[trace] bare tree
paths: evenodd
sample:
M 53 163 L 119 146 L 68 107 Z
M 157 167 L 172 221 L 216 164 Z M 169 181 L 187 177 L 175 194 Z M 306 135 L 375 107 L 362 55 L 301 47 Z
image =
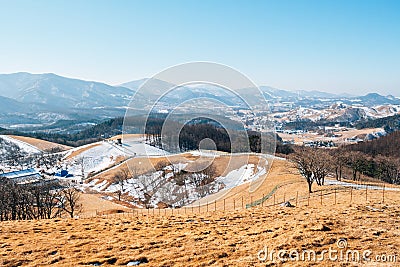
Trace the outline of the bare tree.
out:
M 333 149 L 331 153 L 332 170 L 333 170 L 335 174 L 336 180 L 340 181 L 342 178 L 343 174 L 343 170 L 346 164 L 346 154 L 340 149 Z
M 82 205 L 80 202 L 80 192 L 75 188 L 71 187 L 65 189 L 60 192 L 61 201 L 62 205 L 62 209 L 72 218 L 77 214 L 82 211 Z
M 312 153 L 312 157 L 314 157 L 312 168 L 313 175 L 314 175 L 316 183 L 320 186 L 324 185 L 325 181 L 325 177 L 327 176 L 330 171 L 332 167 L 332 158 L 328 152 L 324 149 L 313 149 Z
M 216 169 L 214 165 L 215 164 L 210 164 L 209 166 L 205 168 L 202 172 L 205 176 L 205 179 L 203 181 L 203 185 L 209 184 L 213 182 L 215 178 L 216 173 Z
M 19 184 L 11 179 L 0 177 L 0 220 L 14 220 L 37 219 L 47 219 L 54 218 L 60 215 L 61 211 L 61 203 L 60 193 L 55 189 L 59 188 L 59 182 L 51 182 L 42 180 L 38 183 L 30 184 Z
M 125 187 L 128 181 L 126 181 L 130 178 L 130 174 L 128 169 L 126 168 L 122 168 L 114 175 L 113 182 L 113 183 L 118 185 L 119 189 L 117 192 L 119 202 L 121 199 L 121 197 L 125 189 Z
M 375 160 L 378 166 L 378 177 L 382 180 L 386 182 L 394 184 L 398 184 L 399 183 L 400 173 L 400 160 L 398 159 L 391 158 L 380 155 L 378 155 Z
M 82 179 L 81 181 L 85 180 L 85 157 L 82 156 L 80 157 L 76 160 L 76 163 L 80 166 Z
M 365 164 L 365 159 L 366 155 L 361 152 L 357 151 L 349 151 L 347 154 L 347 162 L 351 169 L 352 169 L 352 173 L 353 179 L 355 182 L 357 179 L 357 175 L 358 173 L 359 178 Z
M 175 183 L 179 188 L 179 194 L 177 197 L 177 199 L 179 199 L 181 203 L 180 207 L 181 206 L 185 205 L 186 201 L 186 198 L 187 200 L 189 196 L 188 193 L 187 186 L 189 174 L 185 172 L 182 172 L 175 174 L 174 179 Z
M 61 214 L 62 210 L 60 207 L 61 202 L 60 204 L 61 195 L 59 191 L 53 190 L 52 189 L 51 185 L 46 185 L 44 186 L 43 195 L 43 202 L 42 200 L 43 206 L 43 212 L 44 218 L 49 219 L 55 218 L 59 216 Z
M 330 171 L 332 167 L 332 158 L 326 150 L 318 148 L 311 148 L 303 147 L 296 150 L 296 153 L 291 156 L 291 160 L 296 164 L 296 166 L 300 173 L 306 180 L 308 184 L 308 188 L 310 193 L 312 192 L 312 184 L 315 182 L 320 186 L 324 185 L 326 177 Z
M 314 163 L 314 157 L 311 156 L 311 149 L 303 147 L 296 151 L 296 153 L 291 156 L 291 160 L 296 164 L 296 167 L 301 175 L 306 179 L 308 185 L 308 189 L 311 194 L 312 192 L 312 184 L 313 184 L 315 180 L 315 176 L 313 174 L 312 167 Z

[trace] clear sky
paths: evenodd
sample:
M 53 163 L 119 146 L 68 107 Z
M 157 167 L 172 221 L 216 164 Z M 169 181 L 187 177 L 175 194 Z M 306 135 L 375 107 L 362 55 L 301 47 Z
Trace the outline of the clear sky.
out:
M 110 1 L 90 0 L 56 0 L 14 1 L 0 0 L 0 74 L 24 71 L 35 73 L 50 72 L 65 76 L 116 84 L 151 76 L 169 66 L 191 61 L 211 61 L 226 64 L 240 70 L 260 85 L 268 85 L 284 89 L 297 90 L 301 89 L 360 94 L 371 92 L 400 95 L 400 1 L 377 0 L 371 1 L 360 0 L 332 1 L 325 0 L 229 1 L 216 0 L 178 1 L 169 0 L 155 1 L 114 0 Z

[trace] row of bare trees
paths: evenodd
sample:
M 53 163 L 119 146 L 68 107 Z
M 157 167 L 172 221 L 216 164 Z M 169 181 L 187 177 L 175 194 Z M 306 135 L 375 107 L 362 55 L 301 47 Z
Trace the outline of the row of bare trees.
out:
M 392 184 L 400 184 L 400 159 L 396 158 L 379 155 L 374 157 L 365 154 L 359 151 L 351 151 L 343 149 L 327 149 L 303 147 L 298 147 L 295 152 L 291 155 L 290 159 L 294 162 L 301 175 L 306 179 L 309 188 L 309 192 L 312 192 L 312 185 L 315 181 L 319 186 L 324 185 L 325 177 L 329 174 L 333 174 L 338 181 L 344 178 L 352 179 L 353 181 L 360 180 L 362 175 L 373 177 Z
M 300 173 L 306 180 L 308 184 L 308 188 L 310 193 L 312 192 L 312 186 L 315 181 L 320 186 L 325 184 L 325 178 L 328 174 L 331 169 L 331 155 L 325 150 L 314 148 L 302 147 L 298 148 L 294 154 L 292 154 L 291 159 L 295 164 Z
M 59 217 L 66 215 L 72 218 L 81 211 L 81 206 L 79 202 L 80 192 L 73 187 L 61 188 L 57 182 L 31 185 L 20 185 L 15 183 L 9 179 L 0 177 L 0 221 L 13 220 L 44 219 L 49 219 Z

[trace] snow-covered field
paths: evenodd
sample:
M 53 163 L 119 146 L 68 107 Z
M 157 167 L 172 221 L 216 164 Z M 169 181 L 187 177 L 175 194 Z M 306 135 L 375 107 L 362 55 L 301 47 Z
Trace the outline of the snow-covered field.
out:
M 107 142 L 100 142 L 99 145 L 90 148 L 84 151 L 78 155 L 72 158 L 65 162 L 65 166 L 68 171 L 72 174 L 77 175 L 81 175 L 83 169 L 85 176 L 89 173 L 94 172 L 98 172 L 106 168 L 115 163 L 119 156 L 125 156 L 124 152 L 117 148 L 113 145 Z M 71 154 L 75 149 L 70 152 Z
M 217 178 L 217 181 L 222 183 L 225 185 L 224 189 L 229 189 L 238 186 L 247 182 L 249 182 L 253 181 L 257 179 L 261 176 L 266 174 L 266 170 L 265 168 L 257 167 L 257 171 L 255 174 L 255 168 L 254 164 L 248 164 L 243 166 L 236 170 L 229 172 L 226 176 Z
M 203 186 L 201 181 L 207 179 L 207 174 L 201 171 L 192 172 L 186 169 L 188 162 L 182 162 L 167 166 L 160 170 L 147 173 L 123 181 L 115 182 L 108 180 L 102 180 L 101 177 L 93 179 L 82 187 L 110 195 L 116 199 L 118 191 L 122 193 L 125 197 L 129 196 L 132 204 L 139 206 L 145 203 L 149 206 L 154 207 L 161 202 L 177 206 L 186 205 L 208 195 L 216 193 L 222 190 L 226 190 L 242 184 L 253 181 L 266 174 L 266 169 L 252 164 L 247 164 L 231 171 L 225 176 L 216 177 L 213 182 L 208 182 Z M 85 172 L 86 173 L 93 171 L 98 172 L 115 163 L 117 157 L 122 156 L 126 158 L 133 157 L 161 157 L 167 155 L 168 153 L 160 149 L 152 147 L 146 144 L 143 138 L 135 137 L 122 140 L 124 141 L 122 146 L 116 144 L 112 141 L 99 142 L 96 146 L 90 147 L 74 158 L 77 163 L 82 156 Z M 223 155 L 219 152 L 209 151 L 194 151 L 190 154 L 197 157 L 215 159 Z M 78 163 L 68 169 L 73 173 L 80 174 L 81 169 Z
M 142 157 L 145 156 L 145 157 L 152 156 L 163 156 L 168 154 L 169 153 L 161 149 L 146 144 L 144 138 L 134 137 L 130 137 L 132 138 L 124 138 L 123 143 L 121 148 L 127 155 L 134 156 Z
M 261 167 L 257 167 L 253 164 L 249 164 L 242 166 L 238 169 L 233 170 L 226 175 L 218 177 L 211 183 L 204 186 L 196 186 L 195 180 L 205 178 L 203 173 L 185 173 L 183 185 L 177 185 L 177 179 L 181 178 L 182 172 L 187 166 L 187 164 L 177 163 L 177 164 L 166 166 L 163 170 L 141 175 L 139 177 L 128 179 L 122 184 L 117 182 L 113 183 L 103 180 L 95 179 L 83 186 L 99 192 L 115 194 L 114 197 L 116 197 L 118 191 L 122 191 L 123 194 L 127 194 L 135 199 L 131 204 L 141 206 L 140 202 L 143 202 L 146 198 L 150 196 L 147 200 L 147 204 L 152 207 L 156 207 L 158 203 L 162 202 L 177 206 L 187 205 L 206 196 L 216 193 L 222 190 L 227 190 L 239 185 L 253 181 L 266 174 L 266 169 Z
M 131 138 L 123 141 L 122 146 L 117 144 L 113 141 L 103 141 L 76 148 L 69 151 L 66 156 L 66 159 L 75 152 L 80 150 L 84 151 L 65 161 L 64 166 L 72 175 L 81 175 L 83 170 L 86 177 L 90 173 L 96 172 L 97 173 L 102 171 L 115 164 L 118 158 L 122 158 L 126 159 L 132 157 L 164 156 L 168 153 L 165 151 L 146 144 L 139 138 Z

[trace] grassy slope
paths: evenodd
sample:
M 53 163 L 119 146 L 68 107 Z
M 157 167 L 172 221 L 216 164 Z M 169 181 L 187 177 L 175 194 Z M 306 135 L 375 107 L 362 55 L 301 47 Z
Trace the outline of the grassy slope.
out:
M 399 217 L 400 208 L 391 200 L 384 206 L 380 204 L 370 204 L 380 211 L 371 211 L 363 205 L 340 204 L 333 206 L 320 206 L 317 202 L 311 202 L 311 207 L 303 206 L 295 208 L 258 208 L 250 210 L 222 211 L 199 214 L 159 215 L 146 215 L 109 218 L 105 217 L 79 220 L 65 219 L 45 221 L 4 222 L 0 224 L 0 234 L 3 241 L 0 247 L 0 263 L 4 266 L 26 265 L 39 266 L 55 263 L 59 266 L 88 266 L 100 262 L 102 266 L 123 265 L 146 256 L 150 266 L 208 266 L 212 264 L 219 266 L 265 266 L 257 260 L 257 252 L 267 246 L 271 249 L 313 249 L 319 252 L 330 247 L 336 249 L 336 241 L 340 238 L 347 238 L 350 249 L 371 249 L 374 254 L 382 253 L 395 254 L 400 244 Z M 288 262 L 285 266 L 310 266 L 315 264 Z M 333 265 L 330 261 L 324 261 L 319 266 Z
M 190 209 L 171 212 L 152 215 L 143 214 L 134 216 L 130 214 L 88 219 L 65 219 L 34 221 L 8 222 L 0 222 L 0 237 L 2 241 L 0 248 L 0 265 L 5 266 L 25 265 L 34 266 L 41 266 L 53 263 L 62 266 L 90 265 L 99 263 L 103 266 L 124 265 L 131 261 L 146 257 L 149 262 L 146 266 L 208 266 L 212 264 L 219 266 L 266 266 L 257 260 L 257 252 L 266 245 L 271 249 L 311 249 L 321 251 L 330 247 L 336 249 L 336 240 L 347 237 L 349 248 L 362 250 L 371 249 L 375 255 L 379 253 L 394 254 L 400 245 L 399 234 L 400 195 L 396 192 L 386 192 L 384 205 L 381 191 L 369 191 L 367 203 L 364 190 L 353 190 L 352 204 L 349 203 L 350 193 L 338 191 L 336 206 L 331 188 L 325 187 L 315 187 L 308 207 L 306 198 L 295 208 L 286 208 L 278 206 L 245 210 L 237 206 L 234 212 L 232 205 L 226 208 L 230 211 L 223 212 L 221 202 L 217 206 L 218 212 L 211 211 L 206 214 L 204 206 L 200 214 L 192 214 Z M 276 192 L 276 202 L 294 197 L 299 190 L 300 196 L 304 196 L 303 185 L 286 163 L 277 162 L 270 175 L 254 196 L 270 190 L 275 184 L 292 181 Z M 246 203 L 250 201 L 247 188 L 243 186 L 231 192 L 229 197 L 245 197 Z M 302 262 L 288 262 L 285 266 L 299 266 L 316 265 Z M 319 195 L 320 190 L 330 194 L 325 196 L 321 206 Z M 330 262 L 321 262 L 319 266 L 338 265 Z M 271 200 L 265 204 L 271 204 Z
M 64 151 L 71 149 L 71 147 L 59 144 L 52 142 L 47 141 L 29 137 L 12 135 L 10 137 L 21 141 L 29 144 L 37 148 L 42 151 L 49 150 L 56 148 L 58 148 Z

